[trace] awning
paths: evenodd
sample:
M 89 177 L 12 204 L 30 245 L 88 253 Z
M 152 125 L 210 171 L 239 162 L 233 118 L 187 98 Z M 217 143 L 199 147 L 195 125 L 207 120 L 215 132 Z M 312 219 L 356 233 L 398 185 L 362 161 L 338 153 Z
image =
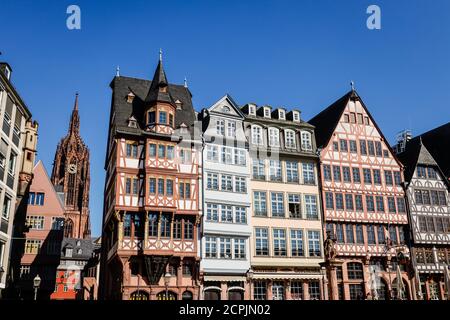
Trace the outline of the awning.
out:
M 275 274 L 255 274 L 253 275 L 253 279 L 262 280 L 320 280 L 324 277 L 323 276 L 319 274 L 277 274 L 273 273 Z
M 230 275 L 225 276 L 217 275 L 205 275 L 204 277 L 204 281 L 224 281 L 228 282 L 237 281 L 246 281 L 246 276 L 234 275 L 236 276 Z

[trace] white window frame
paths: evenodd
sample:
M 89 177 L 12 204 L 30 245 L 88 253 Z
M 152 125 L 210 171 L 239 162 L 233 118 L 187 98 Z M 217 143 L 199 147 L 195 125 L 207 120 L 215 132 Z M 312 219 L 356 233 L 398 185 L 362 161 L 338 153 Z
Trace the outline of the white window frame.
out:
M 289 129 L 285 129 L 285 148 L 290 149 L 295 149 L 296 147 L 296 135 L 294 130 Z
M 234 121 L 227 121 L 227 136 L 230 137 L 235 137 L 236 135 L 236 122 Z
M 272 147 L 279 147 L 280 145 L 280 138 L 279 131 L 277 128 L 271 127 L 268 130 L 269 141 L 269 146 Z
M 312 151 L 312 135 L 310 132 L 306 131 L 301 131 L 301 146 L 303 151 Z
M 262 145 L 264 144 L 263 133 L 263 128 L 260 126 L 256 125 L 252 125 L 251 129 L 252 143 L 252 144 L 257 145 Z

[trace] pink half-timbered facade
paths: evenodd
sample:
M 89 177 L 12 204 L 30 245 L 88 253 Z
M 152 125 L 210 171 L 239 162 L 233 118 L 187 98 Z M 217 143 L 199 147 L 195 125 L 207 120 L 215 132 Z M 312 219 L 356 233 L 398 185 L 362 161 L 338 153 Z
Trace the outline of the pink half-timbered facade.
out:
M 309 122 L 316 127 L 316 137 L 321 159 L 320 167 L 322 199 L 326 234 L 333 244 L 332 248 L 326 253 L 329 296 L 330 300 L 345 300 L 410 298 L 413 294 L 410 280 L 409 253 L 407 246 L 408 221 L 403 186 L 402 166 L 393 153 L 388 143 L 358 94 L 353 89 L 314 118 Z M 396 281 L 400 273 L 402 280 Z
M 106 170 L 105 199 L 103 229 L 103 250 L 102 272 L 104 287 L 100 289 L 100 296 L 111 299 L 138 300 L 164 300 L 197 299 L 199 293 L 198 274 L 198 239 L 200 183 L 200 142 L 194 139 L 194 127 L 195 115 L 189 90 L 186 86 L 169 84 L 160 59 L 152 81 L 116 76 L 111 85 L 113 92 Z

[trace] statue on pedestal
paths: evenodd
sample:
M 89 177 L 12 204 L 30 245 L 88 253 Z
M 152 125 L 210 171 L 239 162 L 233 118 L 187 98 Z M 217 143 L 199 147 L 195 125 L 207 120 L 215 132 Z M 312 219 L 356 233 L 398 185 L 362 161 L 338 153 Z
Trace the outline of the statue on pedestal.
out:
M 331 260 L 335 258 L 336 256 L 336 250 L 335 245 L 336 239 L 331 236 L 331 232 L 329 231 L 327 231 L 327 237 L 325 241 L 324 242 L 324 251 L 325 257 L 327 260 Z

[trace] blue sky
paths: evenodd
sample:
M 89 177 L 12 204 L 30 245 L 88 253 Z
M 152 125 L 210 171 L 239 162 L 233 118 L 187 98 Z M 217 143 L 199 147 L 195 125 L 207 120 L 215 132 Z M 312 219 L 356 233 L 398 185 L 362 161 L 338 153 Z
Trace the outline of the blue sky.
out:
M 82 1 L 34 1 L 2 0 L 0 26 L 2 33 L 0 49 L 3 53 L 0 59 L 8 61 L 13 69 L 12 80 L 40 124 L 38 154 L 50 173 L 57 143 L 66 133 L 76 90 L 80 92 L 81 133 L 91 152 L 91 216 L 93 234 L 100 235 L 104 178 L 104 162 L 111 95 L 109 84 L 115 73 L 116 66 L 120 65 L 122 75 L 151 79 L 157 62 L 159 48 L 163 48 L 166 73 L 170 82 L 181 83 L 186 75 L 197 109 L 209 106 L 227 92 L 240 104 L 250 102 L 301 109 L 303 118 L 307 120 L 348 91 L 350 80 L 354 80 L 357 89 L 386 136 L 393 141 L 397 132 L 407 127 L 418 134 L 449 121 L 450 117 L 450 0 L 384 1 L 375 0 L 269 1 Z M 81 7 L 81 30 L 67 30 L 66 25 L 66 9 L 72 3 Z M 368 30 L 366 8 L 373 3 L 381 7 L 381 30 Z

